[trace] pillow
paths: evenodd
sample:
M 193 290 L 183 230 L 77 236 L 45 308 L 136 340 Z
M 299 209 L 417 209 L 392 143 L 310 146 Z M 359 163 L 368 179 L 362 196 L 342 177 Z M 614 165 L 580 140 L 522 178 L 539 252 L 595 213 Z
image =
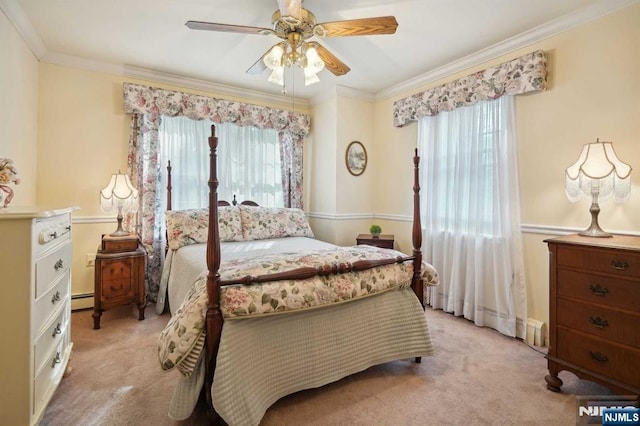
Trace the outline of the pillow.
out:
M 165 212 L 167 230 L 168 244 L 170 249 L 175 250 L 183 246 L 187 245 L 207 242 L 208 232 L 208 222 L 209 218 L 208 209 L 189 209 L 191 210 L 168 211 Z M 237 207 L 230 206 L 228 207 L 218 207 L 218 222 L 221 241 L 242 241 L 243 237 L 240 213 Z
M 208 306 L 208 300 L 206 296 L 206 279 L 201 279 L 188 291 L 184 301 L 160 334 L 157 347 L 159 361 L 162 369 L 167 371 L 177 368 L 186 378 L 191 376 L 203 351 L 206 333 L 205 329 L 206 313 Z
M 258 207 L 239 205 L 242 223 L 242 229 L 244 240 L 257 240 L 271 238 L 292 237 L 297 236 L 315 238 L 304 213 L 301 209 L 291 208 L 278 208 Z

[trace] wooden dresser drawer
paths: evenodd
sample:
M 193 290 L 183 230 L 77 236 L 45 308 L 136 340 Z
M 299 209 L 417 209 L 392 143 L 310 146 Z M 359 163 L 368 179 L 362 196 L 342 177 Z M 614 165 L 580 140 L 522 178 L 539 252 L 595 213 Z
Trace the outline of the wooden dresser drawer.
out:
M 68 351 L 66 339 L 61 339 L 58 343 L 50 352 L 45 355 L 45 360 L 41 370 L 37 372 L 34 382 L 34 413 L 40 412 L 61 380 L 66 367 L 65 359 L 68 359 Z
M 35 297 L 38 298 L 50 288 L 54 283 L 57 278 L 69 270 L 72 260 L 72 246 L 70 241 L 69 241 L 54 252 L 41 259 L 36 262 L 36 274 Z
M 640 388 L 640 349 L 635 349 L 617 344 L 558 326 L 557 331 L 557 356 L 563 359 L 571 360 L 575 365 Z
M 559 245 L 557 251 L 557 263 L 560 268 L 564 266 L 602 273 L 628 277 L 640 277 L 640 253 L 631 252 L 622 250 L 611 250 L 599 248 L 594 248 L 577 245 Z
M 561 298 L 558 298 L 557 305 L 557 325 L 562 326 L 584 332 L 589 334 L 620 343 L 633 346 L 640 349 L 640 333 L 637 332 L 640 325 L 640 313 L 635 315 L 631 313 L 624 312 L 614 309 L 591 304 L 581 303 Z
M 40 329 L 49 321 L 51 317 L 56 315 L 65 303 L 69 296 L 68 297 L 70 286 L 70 272 L 68 269 L 64 274 L 51 288 L 38 299 L 35 302 L 32 325 L 33 329 L 33 335 L 37 336 Z
M 69 310 L 66 306 L 53 320 L 44 327 L 41 334 L 36 338 L 34 346 L 34 363 L 36 372 L 40 371 L 47 356 L 51 350 L 52 347 L 57 345 L 60 341 L 64 339 L 64 334 L 67 330 L 69 318 Z
M 580 272 L 572 270 L 558 269 L 557 274 L 557 295 L 563 297 L 570 297 L 586 301 L 591 303 L 604 305 L 632 311 L 636 312 L 640 312 L 640 281 L 631 281 L 627 279 L 621 279 L 584 272 Z
M 36 257 L 37 257 L 61 243 L 70 239 L 71 233 L 71 220 L 70 215 L 62 215 L 49 218 L 38 220 L 35 226 L 34 239 L 33 244 Z

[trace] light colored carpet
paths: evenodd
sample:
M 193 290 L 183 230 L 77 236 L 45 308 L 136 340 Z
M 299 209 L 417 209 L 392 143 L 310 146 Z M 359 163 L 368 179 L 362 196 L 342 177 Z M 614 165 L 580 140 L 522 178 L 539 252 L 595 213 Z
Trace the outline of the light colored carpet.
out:
M 426 315 L 436 350 L 436 356 L 424 358 L 420 365 L 406 359 L 378 366 L 323 387 L 302 392 L 281 399 L 268 410 L 262 422 L 264 426 L 283 425 L 576 425 L 576 395 L 597 395 L 610 394 L 606 389 L 565 372 L 559 375 L 564 380 L 563 394 L 547 391 L 544 377 L 547 372 L 544 354 L 520 341 L 506 337 L 490 329 L 476 327 L 469 321 L 438 311 L 427 309 Z M 165 373 L 160 369 L 156 354 L 156 338 L 169 319 L 168 315 L 157 316 L 152 306 L 146 309 L 147 318 L 139 323 L 134 307 L 123 307 L 104 312 L 101 330 L 92 330 L 91 311 L 73 312 L 72 317 L 72 338 L 74 345 L 71 374 L 62 381 L 45 414 L 41 424 L 45 426 L 72 425 L 206 425 L 205 409 L 200 404 L 190 420 L 182 422 L 171 421 L 166 415 L 177 372 Z

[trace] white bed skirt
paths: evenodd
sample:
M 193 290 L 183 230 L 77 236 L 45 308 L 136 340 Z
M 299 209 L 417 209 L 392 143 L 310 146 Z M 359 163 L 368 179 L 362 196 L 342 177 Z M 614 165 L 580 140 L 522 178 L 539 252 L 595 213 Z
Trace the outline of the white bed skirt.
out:
M 230 426 L 258 425 L 267 409 L 280 398 L 298 391 L 322 386 L 375 365 L 395 360 L 433 355 L 433 349 L 422 307 L 411 289 L 404 289 L 317 310 L 258 318 L 226 321 L 223 327 L 212 394 L 215 410 Z M 197 402 L 202 376 L 195 373 L 190 380 L 181 377 L 174 393 L 169 414 L 171 418 L 181 420 L 190 416 Z

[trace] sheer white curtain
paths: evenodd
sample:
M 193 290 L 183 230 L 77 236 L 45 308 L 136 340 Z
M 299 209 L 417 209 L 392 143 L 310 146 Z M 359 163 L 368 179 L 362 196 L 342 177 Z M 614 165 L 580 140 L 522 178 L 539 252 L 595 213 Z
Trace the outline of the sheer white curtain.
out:
M 512 96 L 503 96 L 496 100 L 482 102 L 420 119 L 418 133 L 418 145 L 423 164 L 421 168 L 423 241 L 424 259 L 433 264 L 440 274 L 440 286 L 430 288 L 429 302 L 431 306 L 474 321 L 476 325 L 492 327 L 506 335 L 525 338 L 526 329 L 526 293 L 521 240 L 515 120 L 515 103 Z
M 283 207 L 282 174 L 280 164 L 280 145 L 277 131 L 272 129 L 261 129 L 251 126 L 243 127 L 228 123 L 220 123 L 215 125 L 218 139 L 217 157 L 218 185 L 218 199 L 232 201 L 234 194 L 238 201 L 253 200 L 262 206 Z M 159 129 L 159 162 L 162 166 L 161 174 L 165 177 L 167 161 L 171 160 L 172 170 L 172 209 L 207 208 L 208 202 L 209 152 L 208 139 L 210 135 L 212 122 L 208 120 L 193 120 L 186 117 L 163 117 Z M 162 193 L 162 206 L 166 205 L 166 191 Z

